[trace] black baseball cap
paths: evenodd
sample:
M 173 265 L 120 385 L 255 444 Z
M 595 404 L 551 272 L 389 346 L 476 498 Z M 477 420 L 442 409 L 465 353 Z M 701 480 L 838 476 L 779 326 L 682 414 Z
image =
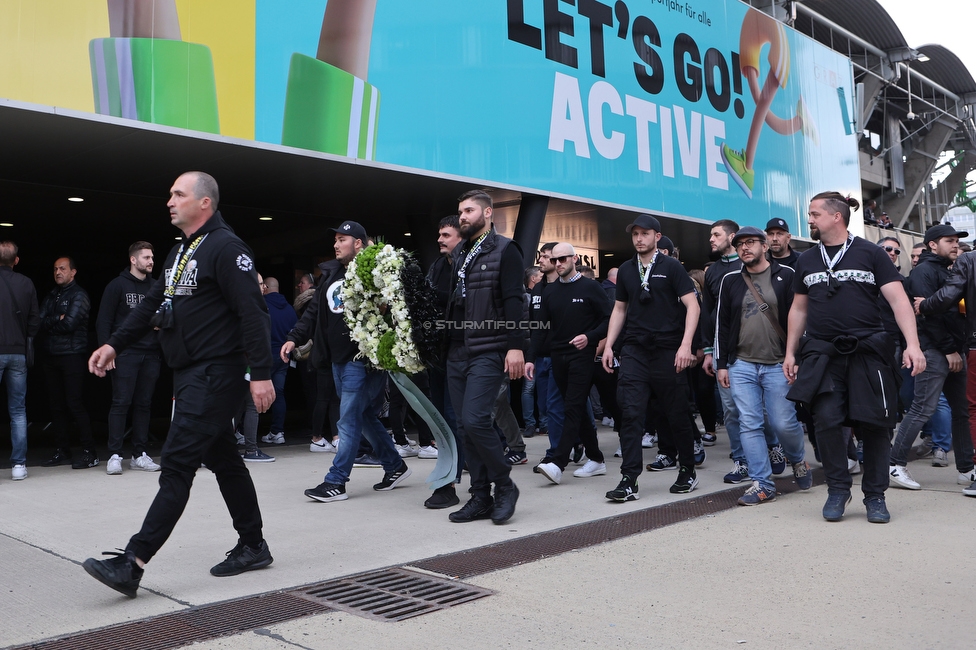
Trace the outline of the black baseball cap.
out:
M 923 243 L 926 244 L 944 237 L 958 236 L 960 238 L 964 238 L 969 236 L 969 232 L 957 231 L 952 225 L 946 224 L 938 224 L 927 229 L 925 233 Z
M 788 233 L 790 232 L 789 226 L 785 220 L 781 218 L 773 218 L 766 223 L 765 231 L 767 232 L 773 229 L 779 229 L 783 230 Z
M 657 249 L 662 249 L 668 251 L 669 255 L 673 256 L 675 247 L 671 239 L 666 236 L 662 236 L 659 240 L 657 244 Z
M 362 225 L 354 221 L 345 221 L 337 228 L 330 228 L 331 231 L 337 234 L 353 236 L 354 238 L 362 241 L 364 245 L 367 243 L 367 234 Z
M 661 225 L 658 219 L 648 214 L 641 214 L 636 217 L 633 223 L 626 227 L 626 232 L 630 234 L 634 227 L 638 227 L 649 230 L 653 230 L 660 233 L 661 231 Z
M 758 228 L 753 226 L 746 226 L 737 231 L 732 241 L 733 246 L 735 246 L 739 240 L 749 237 L 755 237 L 764 242 L 767 240 L 766 233 Z

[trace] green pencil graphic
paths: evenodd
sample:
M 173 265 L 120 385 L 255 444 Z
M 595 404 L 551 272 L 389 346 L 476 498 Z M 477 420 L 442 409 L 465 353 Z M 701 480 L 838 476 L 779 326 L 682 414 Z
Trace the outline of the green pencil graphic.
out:
M 110 37 L 91 40 L 89 49 L 96 113 L 219 134 L 216 86 L 211 51 L 206 45 L 182 42 L 175 0 L 108 0 Z
M 283 121 L 282 144 L 368 160 L 373 159 L 375 152 L 375 137 L 379 106 L 379 91 L 366 81 L 376 0 L 329 0 L 325 12 L 316 59 L 295 52 L 291 57 Z

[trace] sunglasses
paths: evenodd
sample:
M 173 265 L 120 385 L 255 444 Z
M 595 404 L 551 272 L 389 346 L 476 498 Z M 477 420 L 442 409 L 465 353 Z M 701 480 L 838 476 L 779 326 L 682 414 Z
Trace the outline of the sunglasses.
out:
M 894 252 L 895 254 L 896 255 L 900 255 L 902 251 L 899 249 L 892 246 L 883 246 L 883 248 L 886 252 L 890 253 Z
M 571 260 L 576 255 L 565 255 L 563 256 L 555 257 L 551 257 L 550 259 L 555 262 L 562 263 L 568 260 Z

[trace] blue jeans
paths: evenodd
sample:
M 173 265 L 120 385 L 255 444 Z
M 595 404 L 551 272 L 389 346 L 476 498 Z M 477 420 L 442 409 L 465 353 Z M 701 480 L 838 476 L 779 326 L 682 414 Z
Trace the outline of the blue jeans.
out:
M 403 462 L 395 448 L 392 439 L 378 417 L 378 413 L 384 398 L 383 392 L 386 378 L 386 372 L 368 370 L 363 362 L 354 361 L 342 364 L 333 364 L 333 374 L 337 392 L 340 397 L 340 416 L 337 424 L 340 444 L 334 462 L 324 480 L 328 483 L 344 485 L 348 481 L 363 435 L 367 439 L 386 472 L 395 472 Z
M 739 359 L 728 368 L 730 385 L 729 391 L 738 411 L 739 438 L 751 479 L 766 488 L 774 489 L 764 426 L 766 422 L 782 445 L 788 461 L 792 464 L 804 461 L 804 432 L 796 417 L 795 404 L 785 399 L 790 387 L 783 373 L 782 364 L 758 364 Z
M 739 414 L 731 393 L 731 389 L 727 389 L 718 384 L 717 386 L 719 393 L 723 414 L 723 422 L 730 440 L 732 459 L 742 463 L 746 462 L 740 439 L 740 431 Z M 716 367 L 713 364 L 713 371 Z
M 0 381 L 5 381 L 7 393 L 8 411 L 11 421 L 11 440 L 12 446 L 11 465 L 22 465 L 26 464 L 27 441 L 26 393 L 27 389 L 27 369 L 25 355 L 0 354 Z
M 285 385 L 286 378 L 289 365 L 283 362 L 277 357 L 272 358 L 271 380 L 275 391 L 275 400 L 272 404 L 270 411 L 271 415 L 271 424 L 270 431 L 273 433 L 282 433 L 284 430 L 284 422 L 286 414 Z
M 532 432 L 536 426 L 536 422 L 534 414 L 535 406 L 535 380 L 526 378 L 523 378 L 523 388 L 521 398 L 522 411 L 524 424 L 525 428 Z
M 536 392 L 539 418 L 537 423 L 540 430 L 544 430 L 548 428 L 548 409 L 549 377 L 551 370 L 551 357 L 542 357 L 537 359 L 534 383 Z

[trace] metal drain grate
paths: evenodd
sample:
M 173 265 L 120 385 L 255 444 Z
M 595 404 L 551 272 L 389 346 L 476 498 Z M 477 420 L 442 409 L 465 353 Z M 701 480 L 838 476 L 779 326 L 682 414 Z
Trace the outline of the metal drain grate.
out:
M 259 596 L 207 605 L 137 621 L 21 646 L 11 650 L 165 650 L 206 640 L 268 626 L 309 615 L 327 612 L 329 608 L 320 603 L 312 602 L 289 593 L 276 592 Z
M 398 568 L 392 568 L 374 572 L 341 578 L 310 586 L 291 593 L 325 603 L 330 608 L 344 611 L 376 620 L 389 621 L 398 621 L 440 610 L 481 598 L 496 593 L 491 590 Z

